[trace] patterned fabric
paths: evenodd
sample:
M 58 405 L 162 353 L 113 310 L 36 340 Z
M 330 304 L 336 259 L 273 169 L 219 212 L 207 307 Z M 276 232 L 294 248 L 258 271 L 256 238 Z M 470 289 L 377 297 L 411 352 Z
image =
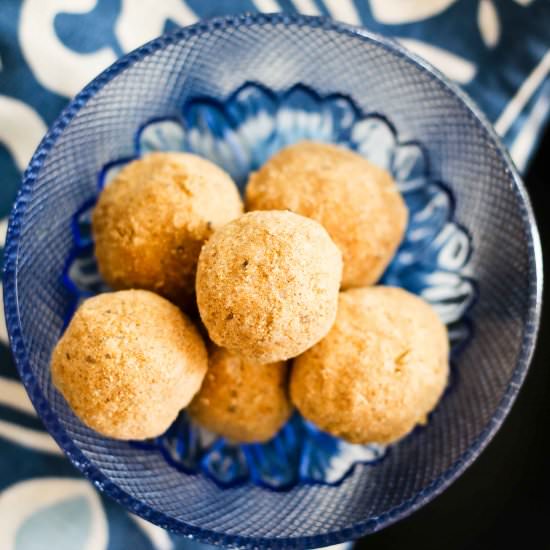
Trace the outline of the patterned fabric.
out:
M 175 25 L 187 25 L 203 17 L 247 11 L 296 11 L 313 15 L 326 15 L 351 24 L 359 24 L 397 39 L 459 83 L 478 103 L 504 139 L 520 169 L 525 169 L 550 109 L 550 8 L 548 0 L 289 0 L 162 0 L 2 0 L 0 7 L 0 191 L 0 245 L 4 241 L 8 214 L 23 170 L 40 138 L 73 94 L 119 56 Z M 43 428 L 20 383 L 9 354 L 5 326 L 0 321 L 0 548 L 21 550 L 46 548 L 98 550 L 131 548 L 135 550 L 200 548 L 197 543 L 168 535 L 164 531 L 126 513 L 122 508 L 98 494 L 72 467 Z

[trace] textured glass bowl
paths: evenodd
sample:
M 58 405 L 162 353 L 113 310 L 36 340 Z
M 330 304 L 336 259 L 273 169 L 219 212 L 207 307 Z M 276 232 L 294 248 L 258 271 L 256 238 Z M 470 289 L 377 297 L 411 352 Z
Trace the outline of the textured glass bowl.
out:
M 360 30 L 321 19 L 279 15 L 216 19 L 163 36 L 121 59 L 84 89 L 62 114 L 39 147 L 28 169 L 10 221 L 5 255 L 4 296 L 9 335 L 17 365 L 26 388 L 45 425 L 77 467 L 98 487 L 134 512 L 155 523 L 206 542 L 235 546 L 314 547 L 348 540 L 379 529 L 418 508 L 449 485 L 481 451 L 499 427 L 521 385 L 532 353 L 539 319 L 542 283 L 540 244 L 526 193 L 507 155 L 490 126 L 465 97 L 435 71 L 393 43 Z M 182 106 L 187 105 L 182 121 L 200 128 L 206 111 L 213 113 L 247 82 L 257 82 L 280 98 L 291 90 L 314 94 L 316 101 L 355 105 L 355 115 L 369 120 L 357 150 L 371 157 L 373 123 L 391 142 L 389 157 L 374 160 L 397 164 L 404 194 L 415 193 L 419 173 L 432 194 L 414 207 L 433 203 L 420 218 L 416 241 L 426 240 L 422 255 L 406 239 L 400 254 L 385 276 L 387 282 L 399 282 L 439 304 L 442 315 L 471 304 L 475 279 L 478 300 L 471 312 L 472 322 L 465 322 L 463 312 L 452 323 L 454 337 L 468 342 L 454 362 L 459 379 L 432 416 L 428 426 L 400 442 L 376 465 L 357 465 L 336 485 L 303 482 L 283 492 L 272 491 L 250 481 L 224 489 L 203 474 L 188 474 L 169 464 L 161 453 L 103 438 L 81 425 L 51 385 L 48 359 L 81 288 L 69 289 L 75 241 L 82 220 L 97 193 L 97 172 L 106 166 L 103 175 L 136 154 L 136 148 L 155 141 L 155 124 L 182 119 Z M 201 128 L 226 128 L 217 143 L 230 144 L 226 123 Z M 460 238 L 446 249 L 447 224 Z M 221 164 L 228 149 L 212 148 Z M 333 119 L 346 123 L 343 112 Z M 242 182 L 243 171 L 232 172 Z M 382 134 L 374 142 L 379 147 Z

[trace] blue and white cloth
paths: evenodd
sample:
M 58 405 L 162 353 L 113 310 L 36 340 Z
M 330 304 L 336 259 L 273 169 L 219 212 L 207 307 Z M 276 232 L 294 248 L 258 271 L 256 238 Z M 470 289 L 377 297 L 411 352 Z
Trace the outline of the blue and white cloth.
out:
M 328 16 L 350 24 L 360 25 L 396 39 L 426 59 L 462 86 L 481 107 L 502 137 L 520 170 L 525 170 L 550 111 L 550 0 L 186 0 L 1 0 L 0 13 L 0 247 L 4 241 L 8 215 L 23 171 L 37 143 L 70 98 L 116 58 L 176 25 L 188 25 L 204 17 L 249 11 L 283 11 Z M 119 506 L 102 496 L 72 467 L 43 428 L 19 381 L 7 347 L 6 328 L 0 315 L 0 549 L 35 550 L 46 548 L 81 550 L 158 550 L 199 548 L 197 543 L 173 536 L 129 514 Z

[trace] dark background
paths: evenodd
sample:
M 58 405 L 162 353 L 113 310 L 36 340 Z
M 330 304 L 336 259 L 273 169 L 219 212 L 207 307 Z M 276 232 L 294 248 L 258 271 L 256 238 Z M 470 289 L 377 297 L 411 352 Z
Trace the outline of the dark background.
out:
M 536 352 L 524 384 L 508 417 L 491 443 L 469 469 L 439 497 L 406 519 L 358 542 L 355 548 L 361 550 L 399 549 L 416 550 L 486 550 L 495 548 L 542 549 L 550 548 L 550 297 L 548 286 L 545 290 L 541 324 Z M 550 281 L 550 199 L 550 133 L 549 127 L 525 178 L 539 227 L 545 262 L 545 281 Z

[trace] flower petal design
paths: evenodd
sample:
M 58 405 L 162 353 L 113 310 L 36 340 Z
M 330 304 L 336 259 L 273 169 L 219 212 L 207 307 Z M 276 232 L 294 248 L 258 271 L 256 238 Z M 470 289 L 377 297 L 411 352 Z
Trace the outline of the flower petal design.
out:
M 263 164 L 270 153 L 266 146 L 274 133 L 277 104 L 276 96 L 265 88 L 255 85 L 243 85 L 233 96 L 231 100 L 226 103 L 226 112 L 230 125 L 237 135 L 244 150 L 248 151 L 250 165 L 247 167 L 249 171 L 236 179 L 237 183 L 244 185 L 248 172 L 256 170 Z
M 352 470 L 356 464 L 374 464 L 384 457 L 386 450 L 384 446 L 375 444 L 367 445 L 359 445 L 351 444 L 322 432 L 306 422 L 305 424 L 307 435 L 301 457 L 300 470 L 301 479 L 311 482 L 330 484 L 334 485 L 341 482 Z
M 150 152 L 167 151 L 182 151 L 186 150 L 185 132 L 180 122 L 171 118 L 159 118 L 153 124 L 151 121 L 143 126 L 138 132 L 136 139 L 137 145 L 142 154 Z
M 396 138 L 392 128 L 385 119 L 379 116 L 370 116 L 363 119 L 354 125 L 351 134 L 351 145 L 358 153 L 384 169 L 390 170 L 394 150 L 396 146 Z
M 393 152 L 389 169 L 393 176 L 401 192 L 406 193 L 414 190 L 424 185 L 427 178 L 428 170 L 428 163 L 427 154 L 419 143 L 412 142 L 403 144 L 399 144 Z
M 221 486 L 233 486 L 249 479 L 249 471 L 247 461 L 242 447 L 228 443 L 223 438 L 219 438 L 203 457 L 201 461 L 201 468 L 203 472 Z
M 283 490 L 294 486 L 299 480 L 299 472 L 297 468 L 288 468 L 289 463 L 295 465 L 299 463 L 302 451 L 301 438 L 299 437 L 302 432 L 302 419 L 296 414 L 286 425 L 277 436 L 265 444 L 247 445 L 243 447 L 250 470 L 252 480 L 258 484 L 276 490 Z
M 236 181 L 244 183 L 250 164 L 250 153 L 231 126 L 222 107 L 214 103 L 205 108 L 205 103 L 199 99 L 189 102 L 183 110 L 183 120 L 186 130 L 186 149 L 194 153 L 209 159 L 228 172 Z
M 126 164 L 135 158 L 135 156 L 117 159 L 103 166 L 98 175 L 97 184 L 98 190 L 101 190 L 110 183 Z M 86 213 L 86 208 L 91 208 L 90 201 L 95 201 L 95 197 L 84 203 L 84 204 L 79 210 L 79 215 L 83 217 Z
M 403 194 L 409 211 L 409 219 L 407 231 L 403 242 L 390 268 L 395 269 L 402 265 L 417 264 L 420 256 L 429 246 L 447 223 L 453 207 L 451 195 L 446 190 L 435 183 L 424 180 L 423 185 Z
M 87 246 L 79 248 L 74 248 L 68 259 L 62 274 L 62 280 L 65 285 L 72 293 L 80 298 L 86 298 L 109 290 L 100 275 L 93 251 L 93 243 Z
M 380 113 L 362 114 L 349 98 L 336 94 L 322 97 L 305 86 L 298 85 L 278 94 L 260 85 L 248 83 L 236 90 L 226 101 L 220 102 L 210 98 L 194 98 L 184 105 L 179 119 L 163 118 L 150 121 L 136 131 L 134 156 L 109 162 L 98 174 L 98 190 L 108 184 L 125 163 L 151 151 L 188 151 L 208 158 L 229 172 L 242 190 L 250 172 L 257 169 L 280 148 L 304 139 L 331 142 L 353 149 L 392 174 L 406 202 L 409 212 L 409 223 L 404 240 L 382 279 L 382 283 L 403 287 L 422 296 L 431 303 L 448 326 L 454 353 L 458 353 L 472 335 L 472 324 L 466 315 L 476 298 L 477 288 L 470 269 L 471 241 L 468 232 L 454 221 L 454 198 L 450 188 L 430 176 L 428 151 L 417 141 L 401 142 L 394 126 Z M 374 445 L 351 445 L 316 429 L 296 414 L 270 442 L 253 445 L 238 445 L 219 438 L 194 424 L 183 412 L 164 435 L 152 441 L 130 443 L 138 448 L 159 452 L 172 467 L 189 474 L 203 473 L 224 488 L 248 481 L 273 490 L 285 490 L 301 482 L 331 484 L 339 483 L 358 464 L 374 464 L 385 456 L 385 447 Z M 96 197 L 92 197 L 74 214 L 72 227 L 74 244 L 62 279 L 75 298 L 69 317 L 81 298 L 106 290 L 97 270 L 90 230 L 90 216 Z
M 305 140 L 313 140 L 325 142 L 334 140 L 333 124 L 334 118 L 332 113 L 319 107 L 323 102 L 306 87 L 299 85 L 290 89 L 284 96 L 277 112 L 274 138 L 271 143 L 273 153 L 285 146 Z

